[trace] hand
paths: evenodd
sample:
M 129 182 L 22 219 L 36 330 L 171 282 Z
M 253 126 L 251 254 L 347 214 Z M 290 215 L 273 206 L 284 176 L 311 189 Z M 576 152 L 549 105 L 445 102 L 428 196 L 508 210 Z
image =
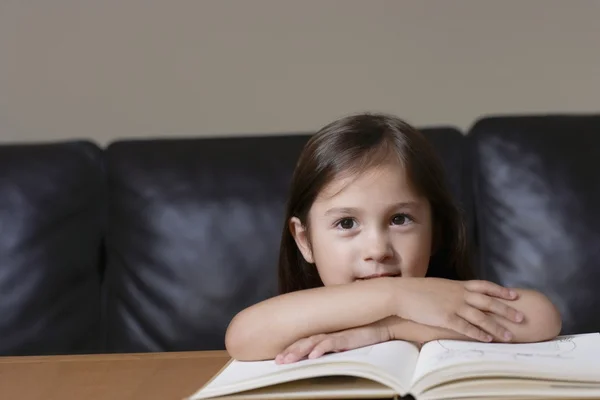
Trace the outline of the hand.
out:
M 508 341 L 512 340 L 512 334 L 494 319 L 490 314 L 494 314 L 515 322 L 520 323 L 524 319 L 523 314 L 499 300 L 517 300 L 517 294 L 513 291 L 488 281 L 476 280 L 463 282 L 436 278 L 396 278 L 396 282 L 401 285 L 399 292 L 401 297 L 397 315 L 402 318 L 408 319 L 421 324 L 449 329 L 476 340 L 490 342 L 495 337 L 502 341 Z
M 276 356 L 275 360 L 276 364 L 284 364 L 296 362 L 306 357 L 309 359 L 314 359 L 331 352 L 341 352 L 391 340 L 389 326 L 397 317 L 393 316 L 376 322 L 371 324 L 328 334 L 320 334 L 298 340 Z

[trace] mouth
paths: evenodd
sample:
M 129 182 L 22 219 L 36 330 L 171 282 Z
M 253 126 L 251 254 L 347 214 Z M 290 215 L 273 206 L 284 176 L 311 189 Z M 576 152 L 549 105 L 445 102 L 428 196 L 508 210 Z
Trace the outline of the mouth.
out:
M 362 281 L 367 280 L 384 277 L 399 277 L 402 275 L 399 273 L 385 273 L 381 274 L 373 274 L 371 275 L 358 278 L 355 279 L 358 281 Z

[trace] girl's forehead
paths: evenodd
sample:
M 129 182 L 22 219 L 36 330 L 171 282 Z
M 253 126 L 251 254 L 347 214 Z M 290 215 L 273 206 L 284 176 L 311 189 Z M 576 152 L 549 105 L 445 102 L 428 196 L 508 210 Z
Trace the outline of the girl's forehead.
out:
M 316 201 L 332 201 L 337 199 L 354 198 L 360 198 L 367 201 L 371 198 L 375 200 L 372 196 L 385 196 L 413 198 L 417 197 L 416 192 L 408 174 L 405 168 L 396 162 L 388 162 L 360 171 L 349 171 L 339 174 L 324 186 L 317 197 Z

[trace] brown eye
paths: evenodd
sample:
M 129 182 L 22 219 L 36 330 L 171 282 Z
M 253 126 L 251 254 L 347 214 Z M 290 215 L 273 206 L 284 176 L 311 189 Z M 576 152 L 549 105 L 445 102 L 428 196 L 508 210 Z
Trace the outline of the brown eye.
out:
M 345 218 L 341 220 L 340 220 L 338 224 L 342 229 L 351 229 L 354 227 L 354 223 L 353 219 L 349 218 Z
M 392 219 L 392 224 L 397 225 L 404 225 L 412 220 L 410 218 L 408 215 L 402 214 L 398 214 L 400 215 L 395 215 Z

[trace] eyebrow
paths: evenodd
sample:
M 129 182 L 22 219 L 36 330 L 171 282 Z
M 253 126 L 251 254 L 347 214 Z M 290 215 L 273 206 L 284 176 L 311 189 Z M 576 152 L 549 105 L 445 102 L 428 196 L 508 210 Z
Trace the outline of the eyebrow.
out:
M 325 213 L 326 216 L 334 214 L 355 214 L 359 212 L 359 208 L 347 207 L 337 207 L 327 210 Z M 402 202 L 391 204 L 388 209 L 415 208 L 419 207 L 420 203 L 416 201 L 410 201 L 406 202 Z

